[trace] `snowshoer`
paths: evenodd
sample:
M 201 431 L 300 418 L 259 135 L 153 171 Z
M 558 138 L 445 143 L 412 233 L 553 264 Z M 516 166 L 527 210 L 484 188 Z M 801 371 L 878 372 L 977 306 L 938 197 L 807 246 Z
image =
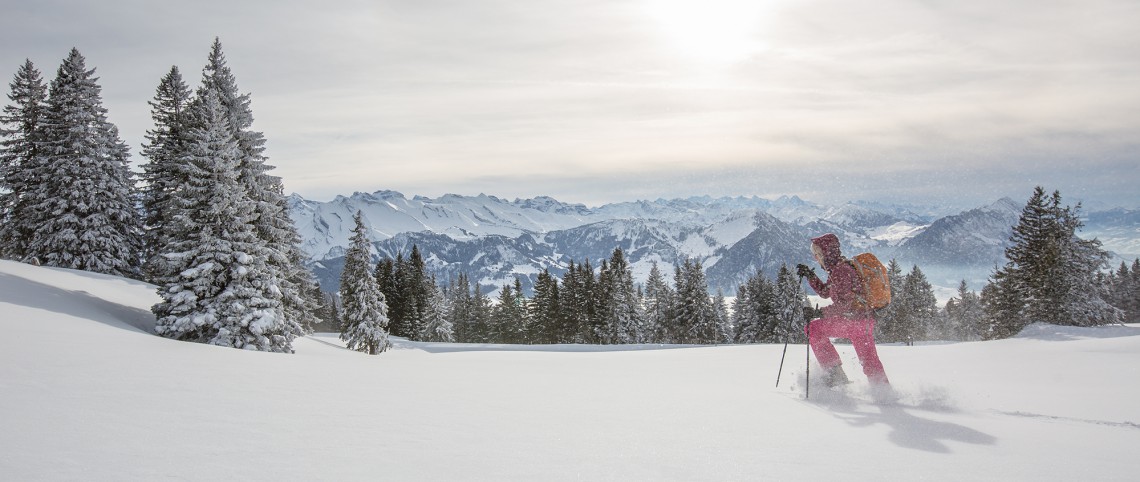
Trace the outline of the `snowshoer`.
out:
M 830 338 L 846 338 L 851 340 L 864 372 L 873 386 L 889 387 L 889 382 L 878 355 L 874 339 L 875 321 L 872 310 L 855 308 L 856 290 L 861 288 L 859 275 L 852 263 L 842 256 L 838 237 L 831 232 L 812 239 L 811 250 L 817 261 L 828 272 L 828 279 L 825 283 L 819 279 L 813 269 L 803 264 L 797 265 L 797 272 L 802 277 L 806 277 L 814 291 L 822 297 L 832 299 L 832 304 L 823 308 L 823 316 L 808 323 L 805 329 L 811 348 L 824 371 L 824 382 L 830 387 L 850 383 L 842 367 L 842 362 Z

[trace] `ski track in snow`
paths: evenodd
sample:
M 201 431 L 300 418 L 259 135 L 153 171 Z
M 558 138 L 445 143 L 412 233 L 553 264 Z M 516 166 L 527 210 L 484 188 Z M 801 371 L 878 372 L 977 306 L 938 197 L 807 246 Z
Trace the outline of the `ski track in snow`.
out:
M 992 410 L 993 413 L 1010 416 L 1017 417 L 1050 421 L 1069 422 L 1125 428 L 1140 429 L 1140 424 L 1129 421 L 1118 422 L 1090 419 L 1040 414 L 1020 411 L 1010 411 Z

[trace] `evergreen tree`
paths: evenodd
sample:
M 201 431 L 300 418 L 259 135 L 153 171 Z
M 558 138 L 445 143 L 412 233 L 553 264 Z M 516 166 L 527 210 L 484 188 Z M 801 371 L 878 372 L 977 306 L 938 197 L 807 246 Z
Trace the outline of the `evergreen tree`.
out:
M 491 302 L 483 291 L 481 287 L 477 281 L 473 287 L 473 295 L 469 306 L 470 312 L 469 314 L 472 327 L 472 342 L 493 342 L 492 325 L 492 309 Z
M 762 272 L 757 272 L 738 288 L 737 298 L 734 303 L 734 324 L 735 330 L 734 341 L 738 343 L 759 343 L 767 341 L 780 341 L 787 334 L 788 328 L 778 326 L 776 314 L 774 288 L 771 282 L 764 277 Z M 780 340 L 773 340 L 773 328 L 779 328 Z
M 1130 281 L 1126 281 L 1127 288 L 1121 290 L 1121 297 L 1130 298 L 1130 302 L 1126 302 L 1123 309 L 1127 310 L 1129 322 L 1140 322 L 1140 257 L 1133 262 L 1130 273 L 1131 277 Z
M 677 305 L 677 325 L 681 332 L 680 343 L 715 343 L 719 333 L 715 315 L 701 263 L 687 257 L 677 271 L 676 281 Z
M 426 301 L 424 305 L 423 324 L 417 340 L 431 342 L 455 342 L 455 328 L 450 319 L 450 307 L 447 299 L 439 288 L 433 282 L 426 294 Z
M 639 330 L 641 324 L 638 318 L 637 299 L 631 267 L 625 259 L 623 251 L 619 248 L 615 249 L 609 261 L 604 263 L 599 277 L 598 286 L 599 300 L 597 304 L 600 322 L 597 339 L 602 343 L 613 344 L 624 344 L 637 343 L 642 339 Z
M 1108 256 L 1097 240 L 1082 240 L 1076 234 L 1083 225 L 1079 219 L 1080 204 L 1073 208 L 1061 205 L 1061 195 L 1057 190 L 1048 196 L 1039 185 L 1029 199 L 1010 238 L 1011 245 L 1005 252 L 1008 263 L 994 272 L 989 293 L 990 301 L 987 305 L 987 318 L 991 323 L 987 337 L 1006 337 L 1017 333 L 1031 322 L 1086 326 L 1119 321 L 1120 313 L 1105 301 L 1097 280 L 1098 273 L 1105 266 Z
M 722 289 L 718 289 L 716 294 L 712 300 L 712 305 L 714 318 L 714 322 L 716 326 L 716 337 L 712 343 L 732 343 L 734 338 L 733 333 L 733 325 L 730 316 L 726 299 Z
M 672 343 L 669 327 L 672 325 L 671 317 L 673 302 L 673 293 L 660 271 L 656 262 L 653 262 L 646 284 L 644 301 L 645 329 L 647 341 L 655 343 Z
M 560 292 L 557 281 L 548 270 L 544 269 L 537 277 L 534 288 L 534 296 L 531 302 L 531 310 L 533 317 L 530 338 L 534 343 L 560 343 L 568 341 L 562 337 L 566 331 L 564 318 L 562 316 L 560 298 Z
M 310 296 L 320 301 L 314 312 L 315 320 L 316 320 L 312 326 L 306 327 L 306 331 L 310 333 L 317 332 L 338 332 L 340 327 L 340 320 L 338 314 L 339 310 L 335 296 L 322 290 L 319 285 L 313 287 L 316 291 Z
M 1025 325 L 1021 316 L 1025 301 L 1013 286 L 1015 281 L 1008 271 L 997 270 L 991 278 L 991 282 L 986 284 L 981 291 L 981 298 L 984 317 L 983 321 L 982 338 L 987 340 L 1007 338 L 1016 335 Z
M 1140 322 L 1140 272 L 1140 259 L 1135 259 L 1131 269 L 1125 262 L 1121 262 L 1119 268 L 1109 276 L 1107 281 L 1112 305 L 1122 312 L 1122 321 L 1126 323 L 1133 323 Z
M 340 278 L 340 294 L 342 302 L 341 320 L 342 318 L 341 338 L 349 349 L 360 351 L 375 355 L 387 350 L 390 346 L 388 331 L 387 305 L 371 269 L 371 251 L 362 214 L 358 211 L 354 217 L 355 226 L 345 258 L 345 265 Z
M 398 252 L 395 260 L 390 260 L 377 268 L 378 272 L 384 271 L 381 275 L 388 276 L 387 270 L 391 272 L 390 278 L 386 280 L 381 280 L 381 287 L 388 302 L 391 334 L 398 337 L 413 338 L 413 324 L 411 320 L 414 315 L 413 302 L 408 296 L 410 292 L 408 286 L 410 282 L 409 265 L 405 259 L 402 252 Z
M 167 243 L 171 234 L 168 227 L 176 210 L 172 197 L 176 195 L 175 188 L 184 184 L 187 173 L 179 161 L 184 158 L 186 149 L 186 131 L 189 121 L 187 115 L 192 96 L 177 67 L 172 67 L 168 74 L 162 78 L 157 88 L 154 99 L 149 102 L 154 127 L 146 132 L 142 153 L 149 161 L 142 165 L 142 177 L 143 184 L 141 199 L 144 216 L 144 227 L 146 234 L 143 253 L 144 269 L 148 279 L 168 275 L 160 264 L 164 258 L 156 255 L 159 249 Z
M 474 316 L 473 301 L 469 281 L 466 274 L 460 273 L 456 279 L 450 283 L 447 292 L 447 303 L 450 307 L 449 320 L 454 330 L 455 342 L 472 342 L 477 339 L 476 328 L 476 320 Z
M 887 264 L 888 280 L 892 289 L 892 296 L 891 303 L 886 307 L 876 311 L 876 339 L 882 342 L 902 342 L 907 341 L 906 329 L 901 314 L 901 307 L 906 306 L 906 294 L 903 289 L 905 279 L 900 266 L 896 259 L 891 259 Z
M 429 293 L 434 288 L 434 283 L 427 271 L 425 263 L 417 245 L 414 245 L 403 269 L 399 270 L 402 276 L 399 284 L 402 290 L 401 297 L 405 306 L 405 318 L 404 323 L 406 330 L 410 333 L 413 340 L 418 340 L 418 333 L 422 332 L 426 319 L 429 301 Z
M 0 258 L 23 260 L 27 252 L 27 246 L 36 228 L 35 218 L 30 209 L 30 192 L 37 180 L 32 171 L 41 162 L 42 128 L 47 92 L 40 73 L 30 60 L 26 60 L 17 72 L 10 86 L 8 97 L 13 104 L 5 106 L 0 117 Z
M 560 292 L 561 299 L 562 317 L 565 321 L 567 330 L 563 341 L 569 343 L 596 343 L 592 322 L 595 304 L 594 291 L 595 282 L 593 272 L 588 263 L 576 265 L 571 260 L 567 270 L 564 275 Z
M 936 325 L 938 309 L 932 286 L 918 266 L 913 266 L 912 271 L 905 277 L 902 287 L 903 294 L 901 304 L 897 307 L 903 326 L 902 335 L 908 344 L 941 334 L 940 328 Z
M 949 299 L 944 309 L 947 326 L 951 338 L 963 341 L 971 341 L 980 339 L 983 327 L 984 314 L 981 299 L 977 293 L 969 290 L 966 281 L 962 280 L 958 288 L 957 297 Z
M 766 339 L 770 341 L 789 341 L 795 343 L 806 343 L 804 308 L 807 302 L 807 296 L 802 284 L 787 265 L 782 265 L 777 274 L 776 282 L 772 294 L 773 323 L 763 331 L 767 333 L 782 333 L 782 336 L 777 337 L 769 335 Z
M 585 343 L 596 344 L 600 343 L 598 336 L 602 323 L 599 311 L 598 280 L 589 259 L 578 265 L 579 272 L 578 279 L 582 282 L 579 300 L 582 306 L 580 333 Z
M 1098 239 L 1086 240 L 1079 238 L 1076 234 L 1084 224 L 1079 218 L 1080 203 L 1071 211 L 1066 207 L 1063 222 L 1064 242 L 1060 243 L 1062 252 L 1062 282 L 1064 286 L 1061 299 L 1062 311 L 1066 315 L 1062 319 L 1075 326 L 1092 326 L 1120 322 L 1124 315 L 1123 311 L 1115 307 L 1108 301 L 1110 293 L 1104 281 L 1104 274 L 1102 270 L 1108 267 L 1109 253 L 1101 248 L 1101 243 Z M 1059 201 L 1059 194 L 1055 194 L 1055 199 Z
M 398 289 L 398 282 L 396 270 L 397 261 L 390 258 L 384 258 L 377 263 L 374 274 L 380 289 L 384 294 L 386 299 L 389 311 L 390 329 L 395 330 L 397 315 L 397 313 L 403 311 L 397 299 Z
M 518 344 L 527 342 L 526 335 L 527 331 L 526 322 L 527 316 L 525 299 L 521 290 L 521 284 L 517 277 L 515 283 L 503 285 L 498 302 L 493 308 L 492 314 L 491 338 L 492 342 Z
M 187 131 L 188 147 L 186 156 L 181 162 L 189 174 L 176 189 L 178 193 L 170 227 L 173 234 L 159 251 L 172 268 L 166 276 L 156 280 L 162 302 L 152 307 L 157 317 L 156 332 L 169 338 L 264 351 L 292 352 L 291 342 L 297 332 L 288 328 L 281 306 L 277 280 L 266 266 L 267 250 L 254 231 L 254 206 L 244 194 L 236 167 L 241 154 L 229 132 L 228 121 L 216 94 L 208 91 L 196 106 L 196 125 Z
M 128 149 L 120 139 L 117 128 L 107 120 L 94 70 L 86 69 L 84 57 L 73 48 L 59 68 L 51 86 L 42 120 L 42 142 L 28 178 L 27 198 L 31 224 L 35 227 L 24 257 L 37 259 L 45 265 L 84 270 L 120 276 L 138 276 L 141 244 L 141 224 L 135 204 L 134 183 L 128 165 Z
M 278 285 L 286 316 L 287 328 L 299 335 L 303 333 L 302 324 L 307 321 L 316 302 L 306 296 L 306 288 L 313 282 L 311 274 L 301 264 L 304 258 L 299 247 L 301 238 L 289 215 L 281 178 L 267 174 L 274 167 L 267 164 L 264 154 L 265 137 L 262 133 L 251 129 L 254 120 L 249 95 L 240 93 L 235 77 L 228 66 L 219 40 L 215 39 L 203 71 L 202 84 L 197 95 L 200 99 L 207 90 L 215 93 L 224 109 L 231 133 L 240 153 L 238 166 L 239 180 L 244 187 L 246 195 L 254 204 L 253 222 L 258 236 L 266 249 L 266 267 L 274 272 L 270 275 L 279 280 Z

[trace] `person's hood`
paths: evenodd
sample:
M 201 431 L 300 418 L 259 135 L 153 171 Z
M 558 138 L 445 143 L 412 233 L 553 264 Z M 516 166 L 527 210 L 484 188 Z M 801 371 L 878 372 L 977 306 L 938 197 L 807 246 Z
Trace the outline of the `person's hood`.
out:
M 840 248 L 840 243 L 838 237 L 832 233 L 828 233 L 812 239 L 812 246 L 813 254 L 818 253 L 822 259 L 820 260 L 823 267 L 828 270 L 842 259 Z

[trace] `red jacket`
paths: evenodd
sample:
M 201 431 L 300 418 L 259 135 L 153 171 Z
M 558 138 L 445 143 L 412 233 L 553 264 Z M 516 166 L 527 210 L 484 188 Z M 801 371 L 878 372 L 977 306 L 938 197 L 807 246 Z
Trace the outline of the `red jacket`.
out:
M 874 315 L 869 310 L 860 310 L 853 307 L 856 296 L 856 290 L 861 288 L 859 281 L 859 275 L 850 262 L 841 255 L 838 237 L 833 234 L 829 233 L 812 239 L 812 243 L 822 254 L 822 264 L 828 275 L 827 283 L 814 276 L 809 278 L 809 283 L 819 296 L 833 300 L 832 304 L 823 308 L 823 314 L 824 318 L 839 317 L 851 319 L 861 319 L 870 318 Z

